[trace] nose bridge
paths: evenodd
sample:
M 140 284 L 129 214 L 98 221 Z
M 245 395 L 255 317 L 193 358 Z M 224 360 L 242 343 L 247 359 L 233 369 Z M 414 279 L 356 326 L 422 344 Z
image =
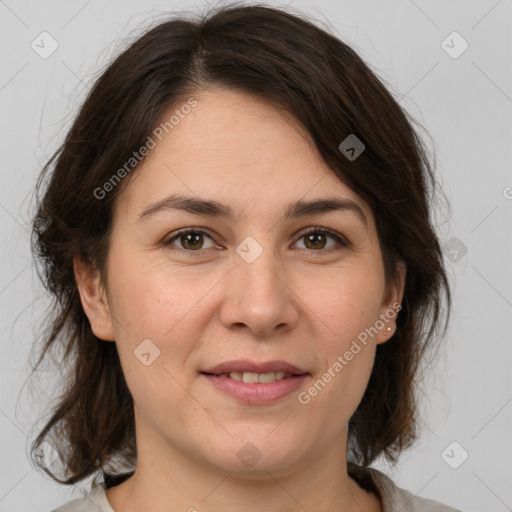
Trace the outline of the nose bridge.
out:
M 285 282 L 285 273 L 282 262 L 277 258 L 268 237 L 265 243 L 262 237 L 260 242 L 252 237 L 248 237 L 236 247 L 236 255 L 228 286 L 228 292 L 222 308 L 222 320 L 227 328 L 242 324 L 248 327 L 257 335 L 264 335 L 282 324 L 290 326 L 295 323 L 298 317 L 293 301 L 293 295 Z
M 238 292 L 247 293 L 249 298 L 253 298 L 251 302 L 255 305 L 264 298 L 266 302 L 280 300 L 284 292 L 282 279 L 285 275 L 281 266 L 281 262 L 276 259 L 270 240 L 258 242 L 252 237 L 248 237 L 237 247 L 236 251 L 238 256 L 235 260 L 235 265 L 236 281 L 240 284 Z

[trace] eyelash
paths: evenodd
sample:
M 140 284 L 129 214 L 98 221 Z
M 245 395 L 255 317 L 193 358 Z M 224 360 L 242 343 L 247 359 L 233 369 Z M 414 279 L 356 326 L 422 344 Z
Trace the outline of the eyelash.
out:
M 317 250 L 313 249 L 298 249 L 303 251 L 307 251 L 311 253 L 324 253 L 332 251 L 341 250 L 350 246 L 350 242 L 333 231 L 326 228 L 318 228 L 316 225 L 314 228 L 310 228 L 299 236 L 298 241 L 311 234 L 324 234 L 329 236 L 335 240 L 341 247 L 334 247 L 327 249 L 321 249 Z M 173 245 L 173 241 L 184 235 L 191 234 L 200 234 L 205 235 L 213 240 L 213 239 L 208 233 L 201 229 L 186 228 L 174 233 L 162 243 L 167 247 Z M 175 246 L 171 249 L 192 256 L 200 255 L 204 250 L 200 249 L 196 251 L 184 249 Z

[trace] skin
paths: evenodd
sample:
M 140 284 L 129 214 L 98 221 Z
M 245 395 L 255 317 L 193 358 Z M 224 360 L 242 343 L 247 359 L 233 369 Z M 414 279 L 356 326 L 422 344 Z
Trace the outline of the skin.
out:
M 243 403 L 217 390 L 199 372 L 225 361 L 242 358 L 260 361 L 283 359 L 310 373 L 299 392 L 309 389 L 349 348 L 356 337 L 402 299 L 405 271 L 400 272 L 400 284 L 386 288 L 383 263 L 373 215 L 369 205 L 335 176 L 318 155 L 308 134 L 286 112 L 243 92 L 216 88 L 196 94 L 198 105 L 153 149 L 116 201 L 107 267 L 108 285 L 104 288 L 97 272 L 75 259 L 75 274 L 84 310 L 97 337 L 107 342 L 115 340 L 128 385 L 134 399 L 138 459 L 135 475 L 105 492 L 115 512 L 189 510 L 202 512 L 225 511 L 382 511 L 380 499 L 359 487 L 346 473 L 347 424 L 362 398 L 371 372 L 377 344 L 386 342 L 396 330 L 394 318 L 306 405 L 300 404 L 296 392 L 267 405 Z M 230 204 L 237 215 L 232 219 L 214 218 L 176 210 L 163 211 L 138 223 L 139 214 L 150 205 L 174 193 Z M 368 221 L 367 227 L 350 211 L 334 211 L 283 221 L 284 208 L 293 201 L 326 197 L 350 198 L 360 205 Z M 264 251 L 250 264 L 237 254 L 236 247 L 250 235 Z M 316 226 L 332 230 L 351 242 L 347 248 L 326 234 L 309 244 L 302 231 Z M 133 352 L 147 338 L 161 351 L 147 367 Z M 200 228 L 208 233 L 189 243 L 181 236 L 166 246 L 163 242 L 181 228 Z M 262 454 L 259 462 L 247 468 L 236 455 L 249 442 Z M 169 119 L 172 109 L 161 118 Z

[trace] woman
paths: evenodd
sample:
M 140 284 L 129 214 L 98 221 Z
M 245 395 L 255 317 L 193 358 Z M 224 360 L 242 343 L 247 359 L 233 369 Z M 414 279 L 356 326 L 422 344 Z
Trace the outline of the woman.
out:
M 55 343 L 64 343 L 64 360 L 71 365 L 64 391 L 48 423 L 32 445 L 35 454 L 45 442 L 58 453 L 64 466 L 61 476 L 40 460 L 40 466 L 58 482 L 72 485 L 94 474 L 93 487 L 84 498 L 64 504 L 58 511 L 276 511 L 454 511 L 436 502 L 415 497 L 369 465 L 381 454 L 393 462 L 416 438 L 415 380 L 421 360 L 433 346 L 441 321 L 443 292 L 450 307 L 450 293 L 438 237 L 429 219 L 434 178 L 425 150 L 405 114 L 375 75 L 348 46 L 298 15 L 262 5 L 234 6 L 214 10 L 204 20 L 172 19 L 150 30 L 115 59 L 95 83 L 60 149 L 45 167 L 37 186 L 41 193 L 34 225 L 34 249 L 43 267 L 43 279 L 57 301 L 40 361 Z

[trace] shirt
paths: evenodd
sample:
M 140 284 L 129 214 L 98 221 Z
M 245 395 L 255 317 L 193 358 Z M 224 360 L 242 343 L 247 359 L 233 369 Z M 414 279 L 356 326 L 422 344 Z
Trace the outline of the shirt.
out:
M 460 510 L 444 505 L 436 501 L 415 496 L 408 491 L 399 487 L 385 474 L 374 468 L 349 468 L 349 473 L 362 487 L 379 495 L 383 506 L 383 512 L 461 512 Z M 70 501 L 51 512 L 123 512 L 121 511 L 114 511 L 107 499 L 105 491 L 109 486 L 102 482 L 91 489 L 87 495 L 81 498 Z M 124 479 L 117 478 L 117 484 Z M 133 473 L 127 473 L 126 478 Z

